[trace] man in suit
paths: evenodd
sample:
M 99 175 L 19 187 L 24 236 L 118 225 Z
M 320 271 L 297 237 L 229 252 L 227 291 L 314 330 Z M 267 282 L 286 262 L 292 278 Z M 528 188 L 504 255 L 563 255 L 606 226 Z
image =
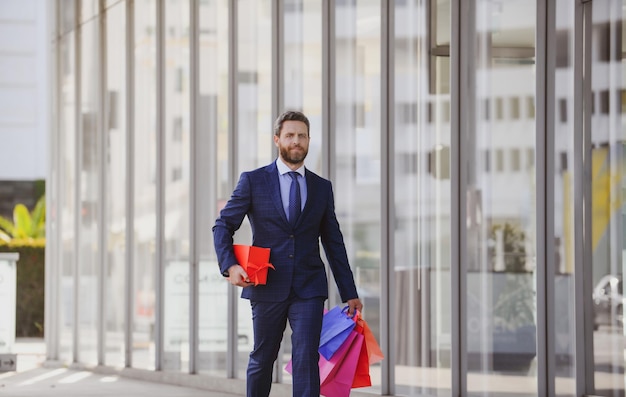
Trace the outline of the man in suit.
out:
M 334 210 L 334 201 L 331 182 L 306 169 L 304 164 L 310 141 L 308 118 L 300 112 L 288 111 L 278 117 L 274 125 L 274 142 L 280 152 L 277 160 L 269 165 L 241 174 L 238 184 L 213 227 L 214 243 L 221 272 L 234 285 L 243 287 L 242 297 L 251 301 L 254 336 L 254 348 L 250 354 L 247 372 L 247 397 L 267 397 L 270 393 L 273 365 L 277 358 L 287 320 L 292 330 L 292 368 L 294 397 L 318 397 L 320 392 L 319 357 L 318 350 L 323 316 L 324 302 L 328 297 L 327 275 L 320 254 L 319 244 L 320 238 L 343 303 L 347 303 L 350 316 L 362 308 L 349 263 L 342 235 Z M 266 285 L 254 285 L 233 254 L 233 235 L 247 215 L 249 219 L 253 235 L 252 245 L 270 248 L 270 261 L 276 270 L 269 270 Z

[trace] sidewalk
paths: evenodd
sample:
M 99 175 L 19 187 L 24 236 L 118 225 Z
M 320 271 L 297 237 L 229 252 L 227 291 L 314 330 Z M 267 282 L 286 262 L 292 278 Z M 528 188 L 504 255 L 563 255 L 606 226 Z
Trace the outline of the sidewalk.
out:
M 15 350 L 17 354 L 17 371 L 11 372 L 0 372 L 0 396 L 7 397 L 89 397 L 93 396 L 104 397 L 227 397 L 236 397 L 236 395 L 220 392 L 213 392 L 196 388 L 178 386 L 148 381 L 137 380 L 122 376 L 62 368 L 44 368 L 42 365 L 45 360 L 45 345 L 42 339 L 26 339 L 20 338 L 16 341 Z
M 17 355 L 17 371 L 7 372 L 0 372 L 0 397 L 236 397 L 245 395 L 245 385 L 240 380 L 224 379 L 211 379 L 202 376 L 176 373 L 147 371 L 131 369 L 116 370 L 98 367 L 92 370 L 73 369 L 62 367 L 47 368 L 44 364 L 46 357 L 44 340 L 36 338 L 17 338 L 14 351 Z M 291 397 L 291 384 L 273 384 L 270 397 Z M 351 397 L 371 397 L 371 394 L 352 391 Z

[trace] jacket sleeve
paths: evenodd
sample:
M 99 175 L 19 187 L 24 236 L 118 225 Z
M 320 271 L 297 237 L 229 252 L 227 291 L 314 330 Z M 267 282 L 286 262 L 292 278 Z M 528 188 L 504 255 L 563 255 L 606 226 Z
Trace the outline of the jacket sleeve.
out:
M 212 229 L 213 232 L 214 246 L 217 256 L 220 271 L 223 275 L 227 275 L 228 268 L 237 263 L 233 250 L 233 238 L 234 234 L 240 227 L 251 206 L 251 200 L 249 176 L 247 173 L 242 173 L 237 185 L 225 207 L 221 211 Z
M 321 228 L 321 241 L 343 303 L 351 299 L 358 298 L 358 295 L 352 271 L 350 267 L 343 237 L 339 224 L 336 217 L 334 205 L 334 198 L 331 184 L 329 183 L 328 190 L 329 188 L 328 200 L 322 221 Z

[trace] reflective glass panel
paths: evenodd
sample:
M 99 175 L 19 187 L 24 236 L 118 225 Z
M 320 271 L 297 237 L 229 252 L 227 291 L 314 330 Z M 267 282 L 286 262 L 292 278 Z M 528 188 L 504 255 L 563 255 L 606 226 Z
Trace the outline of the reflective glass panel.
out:
M 310 135 L 309 150 L 306 160 L 306 167 L 319 175 L 322 171 L 322 158 L 321 154 L 322 144 L 322 14 L 322 3 L 318 0 L 289 0 L 285 2 L 283 19 L 284 23 L 284 105 L 285 109 L 300 110 L 308 117 L 310 124 Z
M 121 366 L 125 364 L 125 321 L 126 295 L 125 291 L 126 277 L 126 213 L 127 171 L 126 157 L 127 139 L 126 116 L 126 54 L 125 47 L 118 44 L 126 41 L 126 16 L 124 3 L 118 3 L 106 12 L 106 33 L 107 51 L 105 105 L 106 116 L 104 120 L 106 139 L 105 174 L 106 232 L 107 247 L 104 297 L 105 365 Z
M 78 299 L 77 303 L 79 332 L 79 342 L 78 351 L 80 363 L 97 364 L 97 343 L 99 272 L 99 213 L 101 205 L 99 184 L 101 176 L 100 163 L 99 125 L 101 121 L 99 110 L 100 81 L 101 71 L 100 65 L 98 19 L 93 19 L 81 26 L 81 78 L 80 129 L 81 133 L 79 166 L 80 172 L 79 232 L 78 271 Z
M 474 43 L 469 61 L 472 100 L 465 104 L 471 117 L 468 127 L 463 126 L 461 150 L 465 151 L 466 163 L 462 164 L 467 180 L 467 191 L 463 193 L 466 205 L 466 252 L 460 254 L 466 258 L 467 270 L 465 274 L 466 294 L 462 299 L 466 313 L 467 369 L 467 388 L 469 396 L 537 396 L 536 368 L 537 342 L 535 276 L 536 237 L 535 172 L 535 120 L 534 116 L 536 1 L 507 1 L 477 0 L 474 5 L 473 23 L 474 35 L 466 43 Z
M 624 117 L 626 64 L 623 60 L 626 43 L 623 27 L 623 20 L 626 15 L 622 1 L 600 0 L 591 3 L 592 24 L 591 29 L 591 90 L 586 96 L 591 102 L 590 128 L 591 148 L 590 168 L 591 174 L 591 243 L 592 258 L 593 308 L 594 394 L 600 396 L 623 396 L 625 391 L 624 365 L 626 344 L 623 317 L 623 275 L 626 268 L 625 239 L 626 204 L 624 198 L 626 193 L 625 128 Z
M 271 104 L 272 104 L 271 70 L 272 38 L 272 20 L 271 15 L 272 5 L 269 0 L 239 0 L 237 6 L 238 44 L 237 96 L 238 100 L 237 119 L 237 175 L 232 179 L 235 184 L 241 172 L 251 170 L 268 164 L 275 159 L 272 127 L 273 123 Z M 237 339 L 238 343 L 237 362 L 238 376 L 244 378 L 250 352 L 253 346 L 252 322 L 250 304 L 248 300 L 238 299 Z M 235 243 L 248 244 L 252 241 L 250 225 L 247 218 L 235 235 Z
M 225 377 L 227 346 L 227 311 L 228 283 L 219 273 L 211 231 L 221 207 L 230 196 L 232 175 L 230 175 L 229 162 L 230 157 L 228 129 L 229 124 L 228 113 L 228 80 L 230 72 L 228 68 L 228 18 L 229 0 L 219 0 L 214 2 L 200 2 L 199 7 L 200 16 L 199 57 L 200 61 L 198 114 L 197 121 L 196 142 L 201 154 L 196 158 L 197 174 L 196 188 L 197 196 L 196 220 L 198 227 L 196 231 L 197 244 L 200 256 L 199 276 L 199 330 L 198 367 L 200 371 L 207 371 L 212 375 Z
M 284 92 L 283 96 L 285 110 L 300 110 L 306 115 L 310 123 L 310 132 L 309 151 L 305 161 L 306 168 L 321 175 L 323 167 L 321 154 L 322 146 L 322 16 L 322 3 L 318 0 L 289 0 L 285 2 L 283 18 L 284 24 L 284 59 L 283 82 Z M 283 338 L 281 364 L 288 362 L 291 358 L 291 331 L 288 326 Z M 290 382 L 291 376 L 288 372 L 283 372 L 285 379 Z
M 553 157 L 554 165 L 554 239 L 553 243 L 555 266 L 555 277 L 553 289 L 555 306 L 554 311 L 558 314 L 555 318 L 555 359 L 557 379 L 555 386 L 557 396 L 575 396 L 575 343 L 576 333 L 575 314 L 576 292 L 574 282 L 575 235 L 574 188 L 574 166 L 575 162 L 574 137 L 576 119 L 574 108 L 575 83 L 574 70 L 574 54 L 575 4 L 568 0 L 556 0 L 556 53 L 552 54 L 556 67 L 555 74 L 554 131 L 555 141 Z
M 133 129 L 134 151 L 133 155 L 134 165 L 133 202 L 134 226 L 132 254 L 133 284 L 132 292 L 133 296 L 132 355 L 132 367 L 144 369 L 155 369 L 155 334 L 155 290 L 156 204 L 156 47 L 156 2 L 149 0 L 134 0 L 135 33 L 134 54 L 135 59 L 134 84 L 134 125 Z
M 450 185 L 450 64 L 449 60 L 450 14 L 449 1 L 427 2 L 415 0 L 406 2 L 397 2 L 395 7 L 394 60 L 395 71 L 394 96 L 394 153 L 393 157 L 395 229 L 394 240 L 394 281 L 392 297 L 397 326 L 393 327 L 395 343 L 395 373 L 396 393 L 403 395 L 423 395 L 449 396 L 451 386 L 450 353 L 451 349 L 450 262 L 451 216 Z M 434 18 L 438 21 L 436 25 L 429 22 Z
M 189 363 L 189 229 L 190 134 L 189 77 L 189 0 L 168 0 L 165 4 L 165 49 L 164 126 L 164 174 L 162 178 L 164 185 L 164 216 L 165 257 L 164 262 L 164 294 L 163 369 L 187 371 Z
M 378 0 L 366 0 L 355 2 L 338 1 L 333 3 L 335 10 L 334 62 L 332 66 L 336 74 L 334 91 L 335 105 L 335 125 L 332 139 L 335 149 L 332 172 L 336 214 L 342 230 L 350 262 L 360 297 L 364 305 L 363 315 L 376 337 L 380 341 L 380 306 L 381 215 L 381 121 L 380 117 L 381 79 L 381 19 L 380 12 L 382 3 Z M 380 364 L 375 364 L 371 369 L 371 380 L 375 388 L 381 385 Z M 336 285 L 330 282 L 331 296 L 329 303 L 333 305 L 342 303 L 336 295 Z
M 59 157 L 59 185 L 60 219 L 59 253 L 58 257 L 60 274 L 58 318 L 59 330 L 59 359 L 65 362 L 73 362 L 72 354 L 74 346 L 73 332 L 75 321 L 74 315 L 76 302 L 74 297 L 75 289 L 74 275 L 75 259 L 75 222 L 77 214 L 76 197 L 76 173 L 77 161 L 75 148 L 77 135 L 76 131 L 75 112 L 77 107 L 75 89 L 76 80 L 75 57 L 75 33 L 71 32 L 61 38 L 59 46 L 60 68 L 59 74 L 60 80 L 58 85 L 60 90 L 59 97 L 59 136 L 60 140 Z

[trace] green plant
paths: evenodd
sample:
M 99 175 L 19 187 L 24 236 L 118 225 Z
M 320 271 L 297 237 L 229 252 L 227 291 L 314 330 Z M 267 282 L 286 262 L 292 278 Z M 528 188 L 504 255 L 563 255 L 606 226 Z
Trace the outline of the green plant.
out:
M 14 239 L 9 242 L 0 241 L 0 252 L 16 252 L 20 254 L 17 263 L 16 298 L 16 315 L 15 332 L 17 337 L 44 337 L 44 326 L 45 278 L 45 239 L 41 239 Z
M 494 303 L 493 312 L 495 321 L 506 329 L 513 330 L 534 323 L 535 301 L 535 295 L 533 287 L 534 277 L 526 268 L 527 255 L 525 246 L 526 242 L 526 234 L 515 224 L 507 223 L 493 225 L 490 231 L 490 237 L 491 241 L 497 241 L 496 234 L 502 233 L 501 241 L 504 260 L 504 271 L 495 273 L 494 276 L 500 279 L 504 278 L 504 286 L 500 291 Z M 496 261 L 495 246 L 489 250 L 493 267 Z
M 12 221 L 4 217 L 0 216 L 0 240 L 8 242 L 14 239 L 36 239 L 45 238 L 45 194 L 37 202 L 32 212 L 23 204 L 17 204 L 14 208 Z

